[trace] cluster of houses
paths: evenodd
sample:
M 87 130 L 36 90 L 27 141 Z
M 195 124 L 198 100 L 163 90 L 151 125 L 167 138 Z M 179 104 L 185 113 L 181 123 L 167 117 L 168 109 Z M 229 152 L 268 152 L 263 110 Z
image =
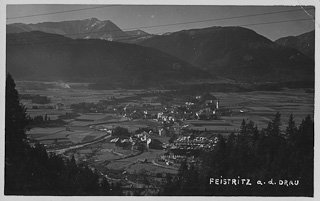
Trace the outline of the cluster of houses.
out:
M 143 133 L 133 135 L 128 138 L 121 138 L 117 137 L 109 141 L 112 143 L 115 143 L 116 145 L 117 146 L 125 148 L 123 149 L 134 150 L 149 150 L 149 146 L 152 140 L 150 136 L 147 132 L 141 132 Z
M 171 124 L 179 120 L 193 119 L 204 120 L 208 120 L 217 118 L 219 107 L 219 100 L 211 95 L 208 94 L 204 95 L 199 95 L 194 97 L 190 100 L 181 105 L 162 106 L 161 103 L 141 103 L 143 104 L 135 103 L 129 103 L 123 106 L 123 116 L 133 119 L 137 119 L 141 118 L 148 119 L 155 119 L 166 125 Z
M 213 139 L 209 139 L 206 137 L 196 137 L 192 138 L 191 134 L 190 136 L 181 136 L 176 139 L 173 144 L 175 144 L 171 147 L 171 151 L 173 149 L 195 150 L 211 150 L 215 145 L 218 141 L 218 137 L 214 137 Z
M 133 119 L 156 119 L 157 117 L 157 112 L 162 110 L 162 108 L 161 103 L 144 103 L 140 104 L 136 103 L 129 103 L 124 106 L 123 107 L 123 111 L 121 112 L 124 117 L 127 117 Z
M 174 118 L 174 113 L 172 112 L 168 113 L 170 112 L 159 112 L 157 115 L 157 120 L 161 122 L 163 124 L 171 124 L 175 122 L 176 120 L 175 116 Z
M 171 165 L 175 163 L 179 163 L 183 160 L 188 160 L 188 162 L 195 162 L 195 161 L 200 154 L 204 151 L 209 151 L 213 149 L 217 143 L 218 142 L 218 138 L 219 137 L 215 136 L 210 139 L 206 137 L 203 137 L 199 136 L 195 137 L 192 135 L 188 136 L 181 136 L 179 137 L 174 141 L 172 146 L 170 146 L 167 152 L 161 156 L 159 160 L 162 161 L 166 162 L 167 165 Z

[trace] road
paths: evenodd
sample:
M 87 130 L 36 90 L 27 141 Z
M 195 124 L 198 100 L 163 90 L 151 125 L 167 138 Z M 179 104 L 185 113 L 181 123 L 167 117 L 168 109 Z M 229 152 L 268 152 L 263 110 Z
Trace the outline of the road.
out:
M 173 167 L 161 165 L 155 162 L 155 159 L 154 159 L 151 161 L 153 165 L 164 168 L 174 170 L 178 170 L 178 169 Z
M 71 151 L 69 150 L 81 148 L 86 146 L 100 142 L 111 137 L 111 135 L 107 135 L 103 137 L 93 141 L 82 144 L 71 146 L 66 148 L 56 149 L 50 149 L 52 150 L 48 149 L 47 152 L 50 153 L 55 153 L 59 155 L 65 153 L 67 151 Z

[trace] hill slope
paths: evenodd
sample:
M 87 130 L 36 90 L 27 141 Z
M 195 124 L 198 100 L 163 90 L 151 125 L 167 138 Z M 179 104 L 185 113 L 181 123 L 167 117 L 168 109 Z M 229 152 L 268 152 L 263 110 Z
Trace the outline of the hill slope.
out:
M 91 40 L 71 39 L 62 36 L 40 32 L 25 32 L 16 34 L 7 34 L 7 49 L 6 62 L 7 72 L 11 73 L 14 77 L 19 79 L 42 80 L 56 80 L 101 82 L 108 83 L 112 85 L 129 86 L 138 86 L 157 85 L 162 83 L 202 78 L 212 78 L 208 74 L 184 61 L 170 55 L 157 50 L 136 45 L 92 39 Z
M 143 41 L 150 38 L 154 37 L 154 35 L 153 35 L 141 30 L 133 30 L 131 31 L 125 31 L 126 34 L 130 36 L 131 37 L 126 38 L 122 40 L 117 40 L 121 42 L 122 42 L 138 44 Z
M 139 44 L 146 47 L 152 47 L 168 53 L 188 62 L 217 76 L 222 76 L 234 79 L 249 81 L 280 81 L 310 79 L 314 79 L 314 63 L 304 55 L 294 49 L 282 46 L 277 44 L 249 29 L 238 27 L 212 27 L 210 28 L 187 30 L 172 33 L 167 35 L 157 36 L 143 41 Z
M 315 31 L 311 31 L 297 36 L 291 36 L 280 38 L 275 41 L 275 43 L 293 48 L 298 50 L 307 56 L 312 59 L 314 59 L 315 49 Z

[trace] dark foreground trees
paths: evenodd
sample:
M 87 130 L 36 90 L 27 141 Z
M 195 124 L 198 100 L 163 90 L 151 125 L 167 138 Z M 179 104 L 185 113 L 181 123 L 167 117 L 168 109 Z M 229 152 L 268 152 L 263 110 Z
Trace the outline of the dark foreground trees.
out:
M 289 120 L 288 126 L 285 132 L 280 131 L 281 122 L 279 113 L 277 113 L 266 129 L 258 130 L 252 121 L 248 122 L 243 121 L 238 135 L 231 134 L 227 139 L 221 138 L 214 150 L 210 153 L 204 154 L 201 158 L 201 164 L 195 165 L 190 165 L 182 164 L 180 168 L 178 176 L 174 178 L 167 178 L 167 183 L 160 195 L 225 195 L 229 196 L 233 195 L 258 196 L 305 196 L 312 197 L 314 192 L 314 165 L 313 161 L 314 157 L 314 124 L 310 116 L 306 117 L 299 126 L 296 125 L 292 115 Z
M 7 75 L 6 83 L 5 128 L 5 187 L 4 191 L 5 195 L 114 195 L 122 193 L 118 191 L 111 190 L 109 183 L 104 179 L 99 178 L 98 174 L 90 169 L 86 166 L 80 166 L 76 164 L 74 158 L 70 160 L 61 158 L 60 156 L 52 155 L 48 155 L 46 151 L 42 145 L 36 143 L 32 148 L 27 142 L 26 133 L 26 129 L 29 123 L 29 119 L 26 113 L 26 109 L 20 104 L 18 93 L 15 87 L 14 81 L 10 75 Z

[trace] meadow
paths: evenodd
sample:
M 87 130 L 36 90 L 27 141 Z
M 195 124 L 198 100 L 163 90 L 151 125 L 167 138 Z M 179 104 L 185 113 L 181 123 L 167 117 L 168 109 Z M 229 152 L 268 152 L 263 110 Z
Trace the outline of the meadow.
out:
M 314 111 L 314 93 L 307 93 L 302 89 L 296 89 L 294 90 L 287 89 L 280 91 L 228 92 L 212 92 L 210 93 L 219 99 L 219 108 L 232 111 L 231 116 L 221 116 L 215 120 L 186 120 L 181 123 L 188 126 L 189 129 L 199 130 L 203 131 L 207 130 L 224 135 L 229 135 L 231 132 L 238 133 L 242 120 L 252 121 L 257 125 L 259 129 L 265 128 L 277 112 L 281 112 L 282 130 L 286 128 L 287 122 L 290 114 L 293 114 L 296 122 L 298 125 L 309 113 L 313 119 Z M 71 119 L 67 120 L 67 125 L 54 127 L 33 128 L 26 134 L 48 146 L 72 146 L 96 140 L 109 134 L 106 132 L 97 130 L 100 128 L 112 129 L 118 126 L 126 128 L 132 132 L 140 128 L 152 127 L 156 127 L 160 126 L 160 122 L 154 120 L 142 119 L 129 120 L 128 118 L 110 113 L 85 113 Z M 77 161 L 86 161 L 103 173 L 118 172 L 125 171 L 129 173 L 134 173 L 142 170 L 153 174 L 160 173 L 177 173 L 177 170 L 154 165 L 152 162 L 165 152 L 162 150 L 151 150 L 141 154 L 136 150 L 125 150 L 109 142 L 110 139 L 68 151 L 65 154 L 69 156 L 74 155 Z M 141 98 L 140 95 L 147 92 L 143 90 L 100 90 L 98 91 L 88 90 L 81 85 L 69 84 L 71 88 L 56 88 L 33 90 L 26 88 L 22 89 L 22 93 L 45 95 L 49 97 L 52 102 L 48 104 L 54 106 L 58 103 L 63 103 L 65 107 L 58 109 L 32 109 L 32 106 L 36 105 L 27 100 L 22 101 L 28 108 L 27 113 L 33 117 L 39 115 L 48 115 L 52 120 L 56 119 L 61 115 L 72 112 L 70 105 L 75 103 L 86 102 L 92 102 L 96 103 L 107 98 L 114 97 L 119 99 L 130 97 L 134 98 L 122 103 L 140 104 L 141 102 L 150 103 L 151 100 L 157 98 L 152 94 L 148 97 Z M 152 138 L 157 139 L 164 143 L 168 143 L 170 137 L 153 134 Z

